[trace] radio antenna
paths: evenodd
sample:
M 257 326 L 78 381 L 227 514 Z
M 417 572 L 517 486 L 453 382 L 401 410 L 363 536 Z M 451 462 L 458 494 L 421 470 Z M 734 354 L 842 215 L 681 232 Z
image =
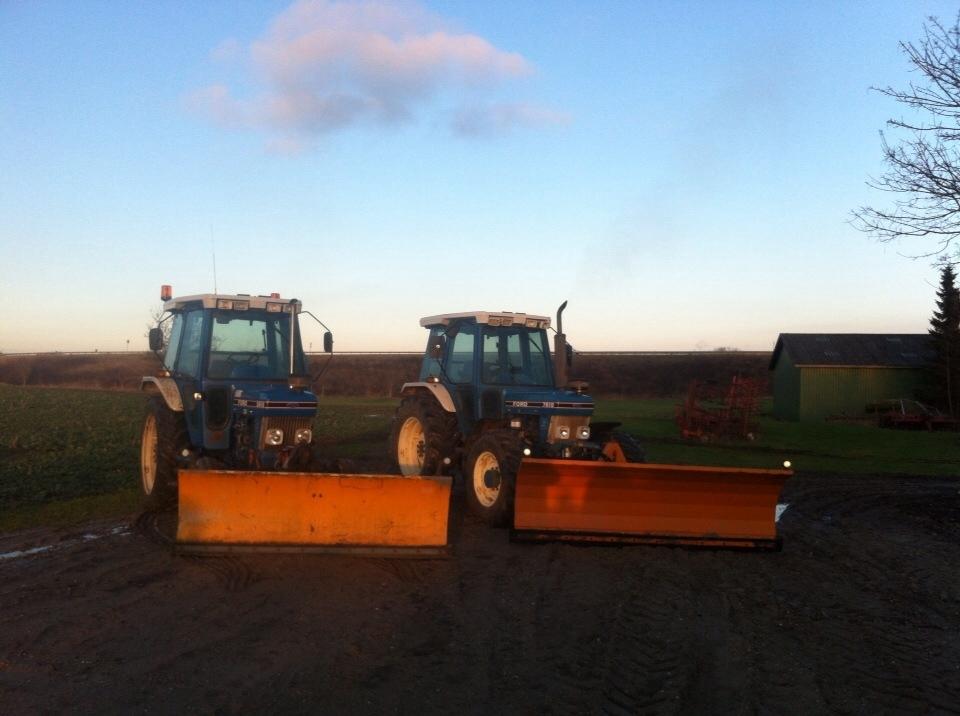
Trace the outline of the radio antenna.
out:
M 214 288 L 214 295 L 218 294 L 217 283 L 216 261 L 215 246 L 212 224 L 210 226 L 210 238 L 212 257 L 213 270 Z

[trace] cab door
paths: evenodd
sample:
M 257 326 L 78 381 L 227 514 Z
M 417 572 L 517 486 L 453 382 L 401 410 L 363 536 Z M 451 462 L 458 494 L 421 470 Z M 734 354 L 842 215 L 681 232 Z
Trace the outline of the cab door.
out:
M 477 418 L 476 383 L 477 362 L 476 357 L 478 325 L 464 322 L 447 332 L 451 336 L 446 344 L 446 353 L 444 357 L 444 375 L 450 381 L 449 389 L 456 406 L 461 429 L 466 434 L 470 433 Z
M 174 375 L 180 389 L 184 410 L 185 419 L 192 444 L 203 446 L 203 401 L 195 399 L 194 395 L 202 392 L 201 379 L 205 345 L 204 336 L 204 310 L 197 309 L 183 313 L 183 327 Z

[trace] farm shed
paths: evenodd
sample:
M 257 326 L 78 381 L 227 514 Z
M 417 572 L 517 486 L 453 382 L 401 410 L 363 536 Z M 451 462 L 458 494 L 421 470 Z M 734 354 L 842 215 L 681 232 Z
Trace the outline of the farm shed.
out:
M 868 403 L 888 398 L 913 398 L 924 381 L 924 367 L 932 358 L 928 334 L 801 334 L 785 333 L 779 335 L 771 360 L 770 369 L 773 373 L 774 416 L 781 419 L 807 421 L 821 420 L 831 415 L 862 415 Z

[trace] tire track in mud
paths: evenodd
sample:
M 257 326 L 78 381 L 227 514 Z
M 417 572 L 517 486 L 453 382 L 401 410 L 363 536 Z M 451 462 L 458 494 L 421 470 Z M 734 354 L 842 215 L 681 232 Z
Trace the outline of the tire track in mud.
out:
M 829 552 L 831 559 L 818 565 L 823 572 L 819 589 L 807 596 L 809 604 L 790 603 L 783 605 L 787 611 L 817 610 L 810 623 L 811 639 L 804 645 L 816 662 L 842 665 L 837 671 L 825 670 L 818 679 L 821 692 L 829 709 L 960 713 L 960 664 L 956 655 L 960 633 L 960 602 L 957 598 L 957 561 L 955 545 L 948 538 L 957 529 L 957 482 L 925 481 L 908 480 L 865 495 L 864 485 L 839 499 L 826 490 L 806 495 L 797 514 L 805 518 L 808 533 L 797 536 L 804 543 Z M 943 561 L 916 558 L 913 545 L 931 543 L 943 543 Z M 908 484 L 914 494 L 899 494 Z
M 173 547 L 174 539 L 174 533 L 170 528 L 170 520 L 176 520 L 175 513 L 162 511 L 146 510 L 138 515 L 134 522 L 134 531 L 156 544 Z
M 191 563 L 213 574 L 220 586 L 227 592 L 237 592 L 245 589 L 260 579 L 259 575 L 252 567 L 248 558 L 231 555 L 217 555 L 213 556 L 193 556 L 184 558 Z
M 229 592 L 239 592 L 259 580 L 259 576 L 252 566 L 250 559 L 243 556 L 224 554 L 204 556 L 179 556 L 186 562 L 211 573 L 222 588 Z M 135 521 L 135 531 L 147 539 L 172 551 L 175 543 L 176 513 L 171 511 L 154 511 L 148 510 L 140 514 Z
M 614 716 L 633 714 L 671 714 L 681 711 L 684 697 L 693 682 L 695 662 L 690 635 L 692 585 L 683 572 L 660 563 L 653 563 L 638 574 L 633 575 L 627 597 L 621 604 L 613 622 L 603 672 L 599 711 Z
M 554 543 L 547 545 L 528 545 L 524 547 L 541 560 L 542 573 L 537 574 L 532 602 L 532 619 L 526 649 L 533 654 L 527 661 L 536 668 L 524 678 L 542 694 L 544 712 L 559 714 L 583 714 L 595 709 L 595 694 L 601 682 L 601 674 L 597 664 L 603 660 L 609 638 L 609 618 L 628 597 L 629 581 L 616 574 L 609 563 L 610 549 L 591 556 L 578 547 Z M 604 585 L 602 590 L 598 595 L 598 585 Z
M 544 711 L 559 714 L 646 714 L 677 713 L 694 678 L 696 665 L 692 658 L 690 580 L 675 564 L 677 555 L 672 549 L 637 547 L 590 549 L 565 545 L 553 545 L 546 574 L 540 576 L 535 615 L 535 654 L 545 698 Z

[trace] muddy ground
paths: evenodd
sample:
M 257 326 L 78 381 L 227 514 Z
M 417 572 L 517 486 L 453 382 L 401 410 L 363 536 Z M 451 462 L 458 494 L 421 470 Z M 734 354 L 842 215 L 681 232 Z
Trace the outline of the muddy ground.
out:
M 511 544 L 506 533 L 453 517 L 454 556 L 434 561 L 328 556 L 177 557 L 156 539 L 164 518 L 94 525 L 75 531 L 38 531 L 0 537 L 0 713 L 25 713 L 610 713 L 960 713 L 960 481 L 935 478 L 874 478 L 801 475 L 790 481 L 782 498 L 791 504 L 779 523 L 785 547 L 781 553 L 703 552 L 666 548 Z

